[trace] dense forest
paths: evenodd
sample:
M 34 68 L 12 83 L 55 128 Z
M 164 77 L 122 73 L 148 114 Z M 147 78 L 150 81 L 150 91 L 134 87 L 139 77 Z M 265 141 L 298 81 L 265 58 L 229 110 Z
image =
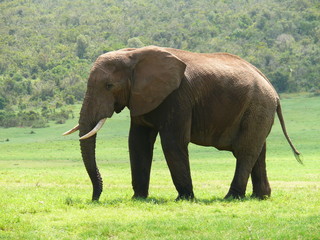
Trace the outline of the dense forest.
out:
M 265 73 L 279 92 L 290 92 L 307 91 L 320 95 L 320 0 L 181 0 L 177 1 L 167 0 L 53 0 L 0 0 L 0 127 L 23 126 L 43 127 L 47 125 L 48 118 L 62 124 L 70 115 L 65 107 L 82 100 L 85 92 L 87 76 L 93 61 L 102 53 L 126 47 L 139 47 L 149 45 L 165 46 L 200 52 L 227 52 L 239 55 L 259 68 Z

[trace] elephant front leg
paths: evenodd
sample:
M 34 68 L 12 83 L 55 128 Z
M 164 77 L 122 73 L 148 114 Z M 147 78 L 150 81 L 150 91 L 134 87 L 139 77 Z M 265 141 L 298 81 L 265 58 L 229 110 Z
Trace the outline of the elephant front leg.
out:
M 146 198 L 148 195 L 150 177 L 150 173 L 153 154 L 153 149 L 157 134 L 157 131 L 150 128 L 145 127 L 136 125 L 132 123 L 131 124 L 129 136 L 129 145 L 130 159 L 132 179 L 132 184 L 134 192 L 133 198 Z
M 178 192 L 178 196 L 176 200 L 185 199 L 193 199 L 194 197 L 192 182 L 190 170 L 189 160 L 188 153 L 188 142 L 183 140 L 183 137 L 179 136 L 175 136 L 173 132 L 160 132 L 161 142 L 164 154 L 172 177 L 173 182 Z

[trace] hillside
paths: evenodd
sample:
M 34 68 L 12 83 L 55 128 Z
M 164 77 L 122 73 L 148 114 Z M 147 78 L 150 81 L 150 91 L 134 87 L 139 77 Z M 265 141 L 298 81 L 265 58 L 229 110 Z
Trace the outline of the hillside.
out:
M 200 52 L 227 52 L 239 55 L 260 68 L 270 79 L 279 92 L 288 92 L 307 91 L 320 93 L 320 4 L 318 0 L 189 0 L 182 1 L 156 0 L 115 0 L 91 1 L 77 0 L 73 1 L 59 0 L 2 0 L 0 6 L 0 126 L 9 126 L 14 125 L 27 126 L 26 119 L 32 124 L 36 118 L 39 126 L 44 126 L 48 117 L 62 121 L 68 117 L 62 106 L 82 100 L 85 90 L 87 76 L 93 61 L 102 53 L 125 47 L 139 47 L 152 44 Z M 41 112 L 34 112 L 32 108 L 41 109 Z

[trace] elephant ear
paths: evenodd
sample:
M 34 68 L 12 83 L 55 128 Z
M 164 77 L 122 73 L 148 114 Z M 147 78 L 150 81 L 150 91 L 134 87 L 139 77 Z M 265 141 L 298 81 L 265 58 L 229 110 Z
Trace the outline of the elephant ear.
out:
M 182 78 L 183 78 L 186 65 L 179 58 L 159 47 L 150 46 L 138 49 L 132 52 L 131 58 L 134 64 L 133 69 L 133 75 L 131 89 L 131 95 L 129 103 L 129 108 L 132 116 L 138 116 L 150 112 L 162 103 L 165 98 L 172 92 L 179 87 Z

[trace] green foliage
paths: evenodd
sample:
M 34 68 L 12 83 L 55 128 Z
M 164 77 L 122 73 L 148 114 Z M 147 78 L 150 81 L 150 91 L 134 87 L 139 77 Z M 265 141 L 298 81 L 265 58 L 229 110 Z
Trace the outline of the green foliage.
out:
M 12 127 L 31 127 L 35 128 L 48 127 L 47 122 L 49 122 L 38 113 L 33 111 L 20 111 L 16 114 L 14 111 L 9 109 L 10 110 L 0 110 L 0 126 L 5 128 Z
M 6 99 L 5 98 L 0 96 L 0 110 L 3 110 L 5 108 L 6 104 Z
M 55 123 L 60 124 L 62 124 L 66 122 L 69 118 L 69 116 L 70 112 L 64 109 L 62 109 L 58 112 L 54 111 L 54 113 L 50 115 L 49 119 L 55 121 Z
M 36 112 L 32 110 L 25 110 L 24 106 L 17 113 L 11 109 L 0 110 L 0 127 L 6 127 L 4 128 L 13 127 L 26 127 L 39 128 L 48 127 L 48 122 L 53 121 L 58 124 L 62 124 L 66 122 L 72 115 L 73 118 L 73 112 L 69 110 L 62 108 L 58 103 L 53 110 L 44 105 L 42 108 L 41 113 Z
M 137 37 L 132 38 L 128 39 L 127 46 L 127 47 L 132 48 L 140 48 L 145 46 L 145 44 Z
M 32 111 L 22 111 L 17 114 L 17 120 L 18 118 L 20 122 L 20 126 L 24 127 L 25 126 L 31 126 L 36 128 L 41 127 L 42 127 L 46 126 L 46 120 L 42 118 L 41 117 L 39 113 Z M 35 127 L 34 125 L 35 123 Z
M 126 47 L 139 47 L 147 45 L 155 45 L 171 47 L 200 52 L 229 52 L 240 56 L 257 66 L 266 74 L 279 92 L 292 92 L 303 91 L 316 92 L 320 90 L 320 6 L 317 0 L 231 0 L 225 1 L 211 0 L 169 1 L 145 0 L 67 1 L 63 0 L 55 1 L 46 0 L 40 1 L 6 0 L 0 2 L 1 19 L 0 24 L 0 95 L 1 99 L 0 108 L 7 106 L 17 106 L 21 101 L 27 105 L 36 105 L 42 101 L 57 101 L 69 104 L 82 100 L 86 86 L 86 82 L 92 62 L 102 53 Z
M 13 110 L 9 109 L 10 110 L 0 110 L 0 126 L 5 128 L 12 127 L 30 127 L 37 128 L 48 127 L 48 123 L 47 119 L 43 118 L 39 113 L 32 111 L 20 111 L 16 114 Z
M 19 122 L 14 111 L 10 110 L 0 110 L 0 126 L 5 127 L 11 127 L 18 126 Z
M 85 54 L 86 54 L 86 50 L 88 46 L 88 44 L 87 40 L 85 36 L 80 34 L 77 38 L 76 45 L 76 55 L 80 58 L 84 58 Z

